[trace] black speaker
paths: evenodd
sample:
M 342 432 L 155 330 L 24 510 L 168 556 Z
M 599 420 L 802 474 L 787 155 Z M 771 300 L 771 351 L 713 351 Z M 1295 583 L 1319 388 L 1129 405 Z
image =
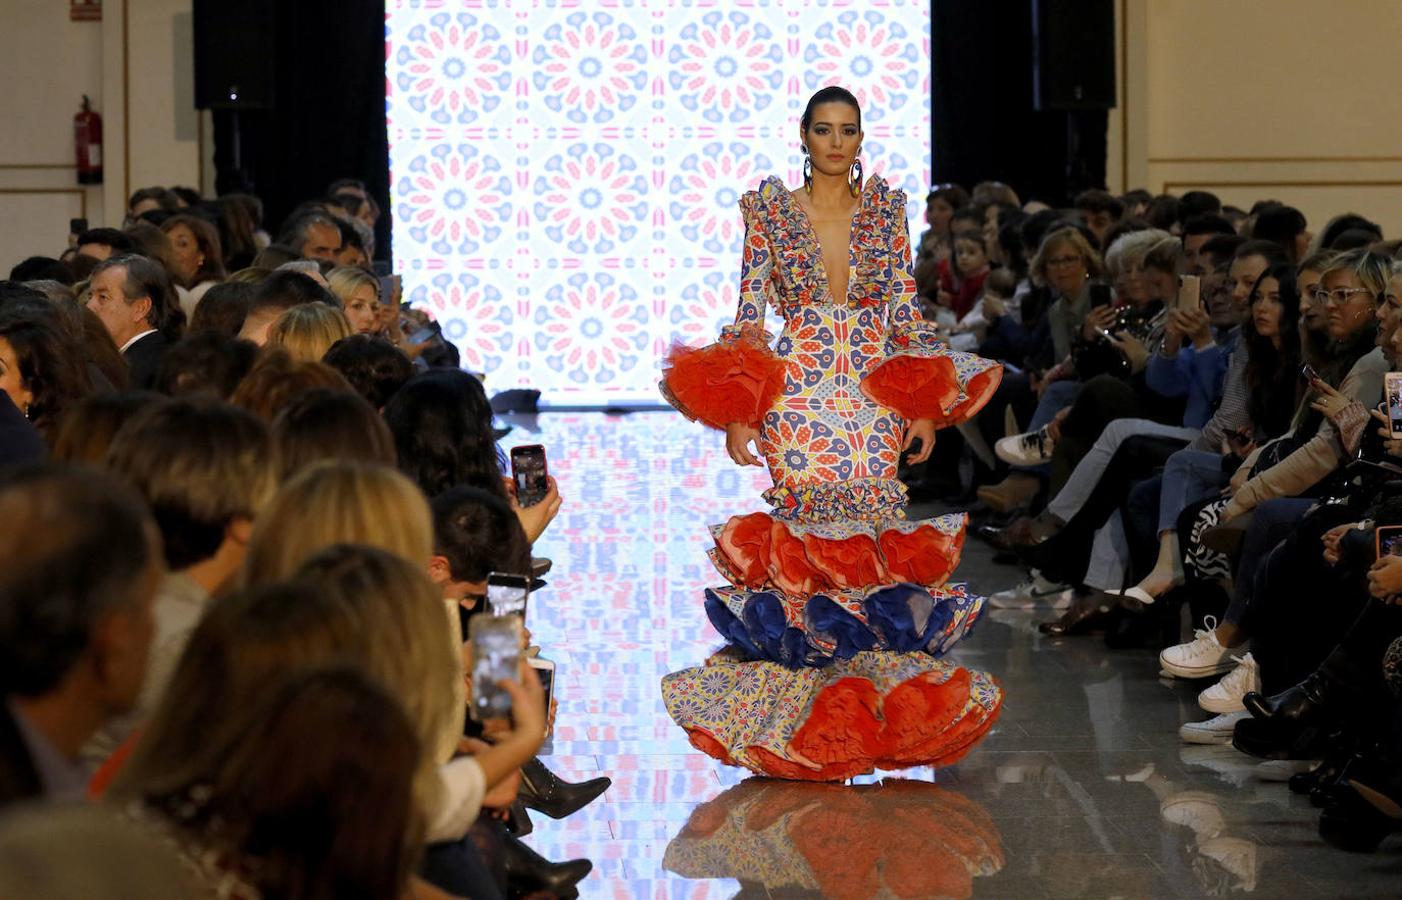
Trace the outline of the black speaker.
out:
M 268 109 L 274 107 L 275 0 L 195 0 L 193 7 L 195 90 L 195 106 L 200 109 Z
M 1033 0 L 1033 72 L 1034 108 L 1039 111 L 1106 110 L 1116 106 L 1114 0 Z

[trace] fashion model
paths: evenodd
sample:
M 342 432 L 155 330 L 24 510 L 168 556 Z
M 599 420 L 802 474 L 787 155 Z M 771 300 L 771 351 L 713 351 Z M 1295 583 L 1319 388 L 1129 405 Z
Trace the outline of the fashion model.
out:
M 665 676 L 661 687 L 668 712 L 698 748 L 724 762 L 776 777 L 833 782 L 872 770 L 948 764 L 961 756 L 989 729 L 1001 705 L 1002 692 L 991 677 L 940 659 L 978 618 L 983 601 L 958 586 L 944 587 L 961 552 L 966 516 L 960 513 L 917 522 L 905 520 L 906 490 L 896 477 L 900 455 L 915 464 L 929 458 L 938 428 L 958 424 L 982 408 L 1002 377 L 998 364 L 950 349 L 921 317 L 915 294 L 904 194 L 877 177 L 862 179 L 860 108 L 853 94 L 832 86 L 812 96 L 799 126 L 805 159 L 803 187 L 792 189 L 773 176 L 740 200 L 746 228 L 738 315 L 716 343 L 703 348 L 675 347 L 666 359 L 662 392 L 685 416 L 726 432 L 726 448 L 737 465 L 768 465 L 775 486 L 764 494 L 774 511 L 741 515 L 713 528 L 712 560 L 729 585 L 706 591 L 706 611 L 729 645 L 701 665 Z M 777 344 L 764 329 L 764 316 L 772 308 L 784 322 Z

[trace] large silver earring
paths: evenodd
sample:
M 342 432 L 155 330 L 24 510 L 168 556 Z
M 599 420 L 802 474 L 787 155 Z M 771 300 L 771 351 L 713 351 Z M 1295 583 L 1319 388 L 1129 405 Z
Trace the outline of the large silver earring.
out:
M 860 159 L 854 161 L 849 171 L 849 178 L 848 182 L 849 190 L 854 197 L 859 194 L 863 183 L 863 168 Z
M 811 195 L 813 182 L 811 158 L 808 153 L 806 146 L 804 150 L 803 175 L 803 185 L 806 192 Z

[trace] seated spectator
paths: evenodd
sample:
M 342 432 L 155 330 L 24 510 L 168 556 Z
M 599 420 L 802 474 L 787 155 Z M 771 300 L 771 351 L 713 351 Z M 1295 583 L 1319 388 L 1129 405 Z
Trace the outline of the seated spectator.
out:
M 1274 202 L 1259 211 L 1254 217 L 1249 237 L 1254 240 L 1269 240 L 1281 246 L 1287 259 L 1293 266 L 1307 255 L 1311 236 L 1308 231 L 1305 217 L 1298 209 Z
M 174 280 L 176 271 L 174 260 L 174 248 L 168 235 L 157 226 L 145 221 L 139 221 L 126 227 L 123 232 L 131 238 L 133 245 L 133 253 L 140 255 L 160 264 Z
M 178 215 L 166 220 L 161 227 L 171 241 L 173 273 L 179 295 L 181 308 L 189 320 L 206 291 L 227 277 L 218 230 L 204 218 L 193 215 Z
M 300 254 L 292 248 L 279 244 L 270 244 L 260 250 L 249 263 L 249 267 L 264 269 L 271 272 L 287 262 L 295 261 L 302 258 Z
M 226 267 L 232 272 L 251 265 L 261 246 L 259 241 L 262 213 L 262 204 L 257 198 L 247 194 L 232 193 L 223 195 L 217 201 L 223 224 L 222 238 Z
M 119 230 L 112 228 L 93 228 L 78 234 L 76 247 L 78 255 L 99 261 L 105 261 L 113 256 L 133 253 L 136 249 L 135 241 Z
M 1202 276 L 1212 269 L 1199 261 L 1199 252 L 1206 243 L 1217 236 L 1236 236 L 1236 231 L 1226 219 L 1218 215 L 1204 214 L 1191 217 L 1184 221 L 1181 234 L 1185 256 L 1185 273 Z
M 357 394 L 316 388 L 303 393 L 291 400 L 272 422 L 272 439 L 280 480 L 285 481 L 313 463 L 330 459 L 356 460 L 394 467 L 397 461 L 393 437 L 378 411 Z
M 1074 205 L 1085 224 L 1095 236 L 1097 244 L 1103 248 L 1108 248 L 1105 238 L 1109 228 L 1124 217 L 1124 204 L 1118 199 L 1104 190 L 1093 189 L 1081 192 L 1074 200 Z
M 1367 243 L 1383 240 L 1382 228 L 1375 223 L 1355 213 L 1346 213 L 1333 217 L 1319 233 L 1314 244 L 1311 248 L 1312 252 L 1323 250 L 1341 251 L 1367 245 Z M 1339 238 L 1349 232 L 1361 232 L 1360 238 L 1367 242 L 1346 247 L 1338 247 Z
M 362 201 L 362 205 L 357 210 L 346 206 L 347 211 L 368 227 L 374 229 L 380 214 L 380 207 L 374 198 L 369 192 L 364 182 L 359 179 L 339 179 L 328 186 L 327 195 L 333 198 L 348 194 Z
M 167 396 L 149 390 L 126 390 L 87 396 L 71 406 L 59 421 L 51 455 L 55 462 L 95 466 L 104 464 L 108 450 L 115 435 L 126 423 L 147 407 L 168 402 Z
M 127 209 L 127 219 L 134 222 L 148 212 L 161 211 L 173 214 L 183 206 L 180 198 L 168 188 L 156 186 L 138 189 L 129 197 Z
M 1222 210 L 1221 199 L 1211 192 L 1198 190 L 1186 191 L 1178 200 L 1176 207 L 1177 219 L 1176 226 L 1171 230 L 1175 233 L 1181 233 L 1183 227 L 1189 219 L 1199 215 L 1210 214 L 1220 214 Z
M 321 388 L 353 393 L 351 386 L 336 370 L 322 363 L 309 361 L 295 362 L 286 352 L 276 348 L 262 354 L 231 397 L 231 403 L 248 410 L 269 423 L 299 395 L 310 390 Z
M 299 272 L 283 271 L 271 274 L 260 282 L 250 303 L 239 336 L 262 346 L 267 342 L 267 331 L 277 317 L 287 310 L 299 305 L 318 302 L 334 307 L 339 305 L 332 294 L 308 276 Z
M 215 331 L 193 332 L 169 348 L 163 357 L 153 388 L 171 397 L 199 395 L 228 400 L 252 368 L 259 352 L 255 344 Z
M 388 401 L 414 373 L 413 365 L 406 355 L 385 339 L 363 334 L 356 334 L 337 341 L 325 354 L 322 361 L 340 372 L 360 394 L 378 410 L 383 410 Z
M 376 277 L 363 269 L 341 266 L 332 270 L 327 279 L 331 291 L 340 301 L 343 309 L 352 326 L 354 333 L 364 335 L 376 333 L 379 329 L 376 313 L 380 295 L 380 284 Z
M 6 703 L 0 706 L 0 805 L 30 798 L 77 799 L 86 785 L 76 766 L 81 746 L 106 720 L 133 707 L 144 679 L 152 630 L 152 600 L 162 571 L 157 530 L 138 495 L 115 478 L 90 471 L 41 466 L 18 471 L 0 482 L 0 667 Z
M 137 256 L 117 256 L 103 262 L 94 270 L 91 296 L 86 304 L 102 321 L 130 367 L 130 386 L 140 389 L 152 387 L 164 350 L 180 336 L 185 321 L 173 286 L 164 269 L 146 258 Z
M 266 425 L 245 411 L 222 404 L 184 400 L 156 405 L 142 411 L 117 432 L 107 453 L 106 467 L 136 487 L 151 507 L 162 536 L 167 574 L 158 591 L 155 604 L 156 633 L 152 641 L 146 680 L 136 707 L 128 714 L 107 722 L 83 753 L 96 764 L 107 757 L 159 704 L 180 655 L 213 596 L 230 586 L 241 569 L 256 517 L 270 497 L 275 483 L 273 458 Z
M 970 195 L 971 204 L 980 207 L 984 207 L 994 203 L 1017 207 L 1022 205 L 1017 193 L 1009 186 L 999 181 L 986 181 L 976 184 Z
M 83 361 L 81 344 L 60 328 L 58 316 L 41 300 L 36 308 L 7 305 L 0 309 L 0 390 L 7 394 L 13 406 L 51 441 L 58 424 L 67 410 L 92 391 L 92 383 Z
M 256 285 L 248 282 L 230 281 L 214 285 L 206 292 L 194 312 L 188 330 L 189 334 L 208 330 L 235 338 L 240 334 L 250 305 L 257 290 Z
M 370 266 L 371 254 L 369 250 L 373 248 L 373 233 L 362 223 L 352 218 L 338 216 L 336 220 L 341 232 L 341 247 L 334 260 L 337 266 L 366 267 Z
M 937 301 L 938 305 L 951 311 L 955 323 L 959 322 L 971 311 L 982 291 L 983 285 L 990 270 L 988 243 L 982 231 L 964 229 L 955 231 L 952 236 L 950 258 L 954 264 L 945 270 L 941 277 Z
M 503 481 L 504 457 L 497 446 L 492 424 L 493 413 L 481 383 L 469 374 L 453 370 L 433 370 L 411 378 L 391 399 L 385 409 L 385 419 L 394 435 L 401 469 L 431 498 L 456 485 L 479 487 L 503 499 L 507 496 Z
M 927 195 L 925 219 L 929 228 L 921 234 L 914 261 L 914 267 L 918 269 L 928 263 L 937 264 L 948 259 L 950 226 L 952 214 L 969 203 L 968 193 L 960 186 L 953 184 L 936 185 Z
M 334 263 L 341 248 L 341 233 L 339 225 L 333 217 L 323 212 L 312 211 L 293 218 L 287 223 L 278 239 L 278 243 L 289 248 L 302 258 L 326 260 Z
M 267 333 L 267 348 L 282 348 L 297 362 L 319 361 L 334 343 L 352 333 L 351 326 L 346 317 L 339 309 L 318 303 L 296 306 L 283 312 L 270 326 Z
M 71 287 L 76 281 L 71 269 L 64 263 L 56 259 L 40 256 L 31 256 L 17 264 L 10 270 L 9 279 L 16 282 L 55 281 Z

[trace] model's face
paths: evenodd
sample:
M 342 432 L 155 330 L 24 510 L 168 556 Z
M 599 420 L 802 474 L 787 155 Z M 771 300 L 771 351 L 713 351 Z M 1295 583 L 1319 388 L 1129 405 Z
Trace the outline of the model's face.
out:
M 377 331 L 378 292 L 368 284 L 361 284 L 353 290 L 344 302 L 345 307 L 344 311 L 354 331 L 359 334 L 371 334 Z
M 32 392 L 25 385 L 21 374 L 17 355 L 7 339 L 0 337 L 0 390 L 7 394 L 18 410 L 25 411 L 33 400 Z
M 173 251 L 173 263 L 180 278 L 188 283 L 196 274 L 204 261 L 204 256 L 199 247 L 198 242 L 192 230 L 184 225 L 178 225 L 167 232 Z
M 1258 334 L 1269 339 L 1278 338 L 1281 334 L 1281 319 L 1283 312 L 1283 306 L 1280 299 L 1280 284 L 1275 278 L 1263 278 L 1257 285 L 1250 298 L 1250 303 L 1252 322 Z
M 1364 288 L 1352 271 L 1340 269 L 1329 273 L 1322 278 L 1321 289 L 1329 294 L 1325 303 L 1329 336 L 1336 340 L 1346 340 L 1357 333 L 1376 317 L 1376 299 Z
M 858 156 L 863 135 L 858 123 L 858 111 L 846 103 L 834 102 L 817 105 L 814 109 L 811 123 L 806 133 L 802 135 L 803 142 L 808 151 L 814 170 L 827 175 L 846 175 Z
M 1301 313 L 1307 330 L 1316 332 L 1323 331 L 1327 326 L 1327 314 L 1324 301 L 1316 297 L 1316 293 L 1320 286 L 1321 278 L 1319 271 L 1304 269 L 1297 274 L 1297 286 L 1302 306 Z
M 967 275 L 975 273 L 988 265 L 988 259 L 983 247 L 979 242 L 965 239 L 957 239 L 954 246 L 956 262 L 959 271 L 963 274 Z
M 954 212 L 953 207 L 942 198 L 937 198 L 927 203 L 926 214 L 926 221 L 937 235 L 947 234 L 951 217 Z

